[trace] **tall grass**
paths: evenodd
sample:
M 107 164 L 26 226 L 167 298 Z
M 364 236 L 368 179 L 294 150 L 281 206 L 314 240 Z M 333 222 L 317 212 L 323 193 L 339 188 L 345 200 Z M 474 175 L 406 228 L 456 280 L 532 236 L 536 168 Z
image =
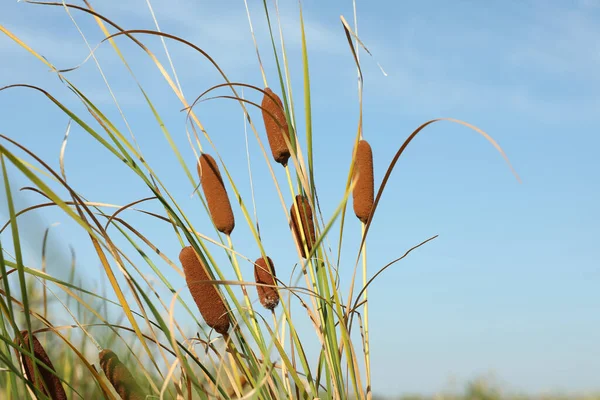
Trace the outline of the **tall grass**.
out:
M 321 213 L 313 151 L 321 139 L 313 134 L 309 56 L 301 4 L 299 8 L 303 89 L 302 106 L 296 110 L 286 46 L 277 3 L 263 2 L 272 47 L 255 48 L 265 87 L 231 81 L 218 62 L 201 48 L 183 38 L 156 30 L 125 30 L 84 1 L 85 5 L 30 2 L 39 7 L 57 7 L 95 22 L 106 37 L 97 46 L 110 46 L 135 82 L 147 106 L 181 169 L 181 176 L 160 176 L 142 153 L 132 130 L 120 130 L 121 124 L 73 82 L 69 70 L 62 71 L 1 24 L 0 31 L 50 69 L 73 95 L 60 100 L 41 87 L 19 83 L 2 88 L 0 95 L 9 96 L 15 91 L 29 91 L 31 96 L 42 96 L 55 107 L 56 116 L 65 116 L 94 142 L 93 149 L 119 161 L 145 188 L 136 201 L 117 207 L 87 199 L 69 183 L 64 165 L 65 138 L 58 171 L 17 140 L 0 133 L 0 157 L 9 213 L 1 244 L 0 357 L 5 373 L 0 374 L 0 384 L 4 398 L 47 397 L 47 393 L 26 373 L 17 354 L 30 357 L 34 349 L 15 346 L 14 341 L 21 331 L 41 339 L 56 370 L 49 370 L 37 363 L 36 374 L 52 374 L 64 384 L 69 398 L 140 398 L 140 391 L 149 398 L 336 398 L 372 398 L 369 330 L 386 328 L 368 325 L 368 288 L 384 270 L 433 238 L 422 241 L 379 271 L 368 267 L 367 235 L 390 176 L 407 145 L 426 127 L 443 119 L 428 120 L 409 135 L 389 164 L 380 158 L 376 147 L 362 163 L 386 172 L 375 193 L 372 175 L 362 184 L 355 153 L 348 155 L 347 172 L 345 187 L 331 216 Z M 59 208 L 90 242 L 108 286 L 106 294 L 93 290 L 73 272 L 67 281 L 23 262 L 19 217 L 35 209 Z M 226 146 L 218 146 L 196 111 L 203 101 L 219 98 L 238 103 L 260 151 L 247 160 L 251 169 L 265 166 L 275 195 L 268 208 L 275 213 L 278 203 L 290 226 L 264 226 L 252 211 L 255 195 L 243 196 L 241 177 L 237 180 L 224 160 L 231 157 Z M 123 50 L 125 43 L 136 45 L 155 66 L 158 75 L 179 100 L 187 118 L 189 148 L 183 148 L 161 118 L 158 108 L 139 82 L 129 60 L 134 56 Z M 199 54 L 221 77 L 196 99 L 185 96 L 167 48 L 174 43 L 185 46 L 191 55 Z M 365 47 L 342 16 L 339 35 L 345 35 L 359 75 L 359 112 L 354 148 L 367 137 L 362 128 L 362 77 L 359 54 Z M 136 212 L 163 224 L 162 235 L 178 242 L 186 257 L 163 252 L 163 243 L 137 227 L 128 216 Z M 288 268 L 279 260 L 269 258 L 272 252 L 261 239 L 267 232 L 297 243 L 296 269 Z M 44 197 L 44 203 L 21 210 L 15 210 L 9 169 L 29 181 L 29 189 Z M 185 179 L 198 204 L 211 217 L 212 225 L 199 225 L 172 190 L 174 181 Z M 348 200 L 358 184 L 363 201 L 358 214 L 362 228 L 356 233 L 346 227 Z M 352 278 L 349 286 L 338 285 L 339 257 L 343 249 L 351 254 L 355 265 L 343 272 Z M 143 40 L 160 37 L 169 63 L 164 65 Z M 191 150 L 212 171 L 195 174 L 183 155 Z M 446 119 L 479 132 L 506 158 L 497 143 L 481 129 L 462 121 Z M 346 235 L 360 235 L 360 247 L 349 250 L 341 246 Z M 277 76 L 267 76 L 261 65 L 267 57 L 277 64 Z M 234 243 L 253 243 L 254 254 L 241 254 Z M 119 93 L 110 91 L 123 119 L 128 111 L 118 101 Z M 234 225 L 245 225 L 246 237 L 235 236 Z M 72 322 L 59 325 L 57 315 L 67 316 Z M 186 290 L 192 291 L 196 305 L 188 300 Z M 159 211 L 143 208 L 153 202 Z M 304 109 L 304 123 L 296 122 Z M 241 218 L 234 224 L 232 211 Z M 277 264 L 277 274 L 267 271 Z M 299 329 L 306 322 L 312 330 Z M 82 105 L 85 112 L 72 111 Z M 267 86 L 267 79 L 278 84 Z

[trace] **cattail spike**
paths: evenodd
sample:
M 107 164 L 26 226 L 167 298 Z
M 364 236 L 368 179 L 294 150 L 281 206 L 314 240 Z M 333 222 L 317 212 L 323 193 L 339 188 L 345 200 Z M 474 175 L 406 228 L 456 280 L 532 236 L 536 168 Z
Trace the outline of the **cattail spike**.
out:
M 259 299 L 262 305 L 269 310 L 273 310 L 279 303 L 279 294 L 276 287 L 269 287 L 276 285 L 275 277 L 276 277 L 274 265 L 271 259 L 267 256 L 268 266 L 264 258 L 261 257 L 255 261 L 254 270 L 255 280 L 258 285 L 257 288 Z M 271 285 L 269 286 L 259 286 L 261 285 Z
M 367 223 L 373 207 L 374 199 L 374 183 L 373 160 L 372 149 L 368 142 L 361 139 L 358 143 L 354 168 L 354 175 L 358 174 L 357 182 L 353 190 L 353 207 L 356 215 L 363 223 Z
M 235 222 L 233 213 L 226 189 L 216 162 L 213 157 L 207 154 L 201 154 L 198 164 L 198 171 L 200 178 L 202 187 L 207 200 L 208 208 L 213 222 L 218 230 L 226 235 L 230 235 L 235 226 Z
M 209 276 L 204 264 L 198 257 L 193 247 L 189 246 L 182 249 L 179 256 L 180 261 L 183 267 L 186 280 L 191 294 L 202 316 L 207 324 L 216 331 L 221 334 L 226 334 L 230 326 L 230 321 L 227 308 L 219 292 Z
M 289 138 L 289 128 L 285 114 L 283 104 L 279 96 L 267 87 L 261 105 L 264 124 L 272 154 L 276 162 L 280 163 L 285 167 L 290 156 L 290 151 L 285 141 L 284 136 Z
M 112 351 L 108 349 L 104 349 L 99 353 L 100 365 L 106 376 L 116 391 L 123 400 L 146 400 L 146 395 L 142 389 L 138 384 L 129 370 L 119 359 L 117 355 Z
M 291 217 L 292 227 L 297 245 L 299 246 L 302 257 L 307 258 L 313 247 L 316 240 L 315 228 L 314 226 L 312 209 L 308 200 L 304 195 L 297 195 L 290 211 Z M 301 240 L 304 236 L 305 241 Z
M 59 378 L 55 375 L 56 371 L 52 363 L 45 350 L 35 335 L 31 335 L 26 331 L 21 331 L 22 342 L 18 336 L 15 339 L 16 344 L 27 352 L 30 352 L 30 337 L 33 342 L 33 353 L 37 362 L 37 380 L 34 368 L 34 362 L 31 357 L 23 353 L 17 352 L 17 356 L 20 356 L 25 372 L 27 378 L 40 391 L 53 400 L 66 400 L 67 398 L 63 385 Z M 41 366 L 40 363 L 49 368 L 49 370 Z

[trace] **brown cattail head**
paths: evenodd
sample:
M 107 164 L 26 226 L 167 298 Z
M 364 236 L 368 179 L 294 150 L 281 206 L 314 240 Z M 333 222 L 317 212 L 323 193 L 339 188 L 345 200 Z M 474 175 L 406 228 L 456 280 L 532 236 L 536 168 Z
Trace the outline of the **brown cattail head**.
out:
M 227 308 L 217 288 L 209 276 L 204 264 L 198 257 L 193 247 L 189 246 L 182 249 L 179 256 L 180 261 L 182 264 L 187 284 L 191 294 L 202 316 L 207 324 L 216 331 L 221 334 L 226 334 L 230 326 L 230 321 Z
M 99 353 L 100 365 L 106 376 L 116 391 L 123 400 L 145 400 L 146 396 L 145 393 L 135 380 L 133 376 L 124 364 L 119 359 L 117 355 L 112 351 L 108 349 L 104 349 Z
M 216 162 L 213 157 L 207 154 L 201 154 L 198 164 L 198 171 L 200 178 L 202 187 L 207 200 L 208 208 L 213 222 L 218 230 L 223 233 L 229 235 L 233 231 L 235 224 L 234 216 L 222 178 Z
M 316 239 L 312 210 L 308 199 L 302 195 L 297 195 L 290 211 L 291 217 L 292 229 L 294 233 L 296 242 L 300 249 L 302 257 L 307 258 L 313 247 Z M 304 236 L 305 241 L 301 240 Z M 308 254 L 305 248 L 306 247 L 308 251 Z
M 267 87 L 261 104 L 264 123 L 270 147 L 275 161 L 281 164 L 285 167 L 290 156 L 290 151 L 285 141 L 284 136 L 289 138 L 289 129 L 286 118 L 282 101 L 271 89 Z
M 23 364 L 26 376 L 31 383 L 40 391 L 53 400 L 66 400 L 67 398 L 64 388 L 61 381 L 55 374 L 56 371 L 52 363 L 42 345 L 34 335 L 29 335 L 27 331 L 21 331 L 22 342 L 18 336 L 15 340 L 16 344 L 27 352 L 30 352 L 31 339 L 33 342 L 33 353 L 37 362 L 37 380 L 34 368 L 34 361 L 27 355 L 23 353 L 17 352 L 20 357 Z M 49 368 L 49 370 L 43 367 L 40 363 Z
M 257 289 L 261 304 L 266 308 L 272 310 L 279 304 L 279 293 L 275 287 L 261 286 L 260 285 L 276 286 L 275 275 L 276 277 L 273 261 L 267 256 L 268 265 L 262 257 L 255 261 L 254 270 L 255 281 L 258 284 Z
M 356 216 L 366 225 L 372 210 L 374 201 L 374 186 L 373 159 L 372 150 L 368 142 L 364 140 L 360 140 L 357 147 L 356 156 L 354 167 L 354 175 L 358 175 L 356 184 L 353 190 L 353 205 Z

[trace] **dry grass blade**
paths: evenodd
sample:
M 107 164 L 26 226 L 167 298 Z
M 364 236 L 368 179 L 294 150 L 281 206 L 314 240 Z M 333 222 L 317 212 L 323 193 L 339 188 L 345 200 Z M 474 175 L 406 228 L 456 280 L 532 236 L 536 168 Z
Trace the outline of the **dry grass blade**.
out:
M 67 180 L 64 167 L 64 157 L 68 138 L 70 131 L 71 124 L 71 120 L 69 120 L 63 140 L 60 151 L 59 161 L 60 167 L 61 175 L 65 181 Z
M 257 290 L 261 304 L 267 309 L 272 310 L 279 304 L 279 293 L 276 287 L 275 277 L 276 277 L 274 265 L 270 257 L 263 258 L 261 257 L 255 261 L 254 270 L 255 280 L 257 284 Z
M 260 55 L 257 42 L 256 39 L 248 5 L 247 0 L 244 0 L 244 2 L 248 19 L 249 25 L 250 30 L 256 52 L 260 70 L 261 72 L 262 78 L 265 86 L 267 86 L 267 81 L 266 76 Z
M 414 131 L 409 136 L 404 142 L 399 149 L 390 163 L 381 184 L 376 196 L 371 214 L 372 214 L 365 228 L 365 231 L 359 249 L 362 249 L 366 240 L 375 212 L 384 190 L 393 171 L 399 159 L 412 140 L 426 127 L 436 122 L 444 121 L 448 121 L 460 124 L 473 130 L 484 137 L 487 141 L 491 143 L 504 159 L 508 165 L 511 171 L 520 184 L 521 181 L 519 176 L 513 167 L 505 153 L 496 141 L 488 134 L 479 128 L 464 121 L 451 118 L 438 118 L 436 119 L 430 120 L 422 124 Z M 356 260 L 356 266 L 358 265 L 360 256 L 360 251 Z
M 367 141 L 363 140 L 358 142 L 355 161 L 354 170 L 357 181 L 353 191 L 353 205 L 356 216 L 364 223 L 367 223 L 373 207 L 374 197 L 374 183 L 373 160 L 373 156 L 371 147 Z
M 439 236 L 435 235 L 408 249 L 401 257 L 397 258 L 386 265 L 373 275 L 360 291 L 357 296 L 353 307 L 348 313 L 348 315 L 356 311 L 356 310 L 360 304 L 359 303 L 360 298 L 367 289 L 367 288 L 381 273 L 394 264 L 408 256 L 411 252 L 418 248 L 435 239 Z
M 207 89 L 202 93 L 196 97 L 192 104 L 180 110 L 181 111 L 187 111 L 187 115 L 186 119 L 190 120 L 189 119 L 190 110 L 194 108 L 201 100 L 205 95 L 212 91 L 222 87 L 228 87 L 232 88 L 234 87 L 249 88 L 264 94 L 265 91 L 254 85 L 249 84 L 245 83 L 235 82 L 226 82 L 228 83 L 223 83 L 215 85 Z M 243 97 L 237 97 L 234 99 L 239 100 L 243 99 Z M 259 107 L 258 105 L 255 106 Z
M 213 157 L 207 154 L 202 154 L 198 163 L 198 171 L 205 196 L 206 196 L 208 208 L 213 222 L 218 230 L 226 235 L 230 235 L 235 226 L 234 216 L 224 183 L 216 162 Z
M 361 40 L 355 32 L 353 32 L 345 18 L 343 16 L 339 16 L 342 23 L 350 44 L 353 49 L 357 63 L 358 63 L 358 55 L 357 50 L 359 45 L 367 52 L 369 56 L 373 57 L 373 55 Z M 383 68 L 379 62 L 376 62 L 380 70 L 384 76 L 388 76 L 388 75 Z M 357 45 L 357 49 L 355 50 L 351 43 L 351 37 L 355 38 Z M 355 14 L 355 24 L 356 22 L 356 10 L 354 10 Z
M 20 355 L 27 378 L 31 381 L 36 388 L 53 400 L 66 400 L 67 398 L 64 388 L 60 380 L 56 375 L 56 371 L 52 363 L 45 350 L 35 335 L 31 335 L 26 331 L 21 331 L 22 341 L 18 336 L 15 340 L 16 344 L 23 349 L 28 352 L 30 347 L 31 341 L 33 341 L 34 356 L 38 363 L 45 365 L 48 369 L 38 366 L 34 366 L 34 361 L 28 356 L 17 351 L 17 355 Z M 34 369 L 37 368 L 37 375 Z
M 289 137 L 289 127 L 286 118 L 282 101 L 278 95 L 274 93 L 271 89 L 267 87 L 261 104 L 263 119 L 270 147 L 275 161 L 281 164 L 285 167 L 290 156 L 290 151 L 285 141 L 285 137 Z
M 297 244 L 300 249 L 302 257 L 307 258 L 312 251 L 316 238 L 312 209 L 308 200 L 304 195 L 297 195 L 290 211 L 291 217 L 291 225 L 295 238 Z
M 189 290 L 202 316 L 207 324 L 216 331 L 221 334 L 226 334 L 230 326 L 230 322 L 227 308 L 219 292 L 210 278 L 204 264 L 191 246 L 187 246 L 180 251 L 179 259 L 182 264 Z
M 100 352 L 99 357 L 100 365 L 106 376 L 116 391 L 123 400 L 143 400 L 147 398 L 144 392 L 135 380 L 131 373 L 114 352 L 108 349 L 105 349 Z
M 156 196 L 152 196 L 150 197 L 144 198 L 130 203 L 118 208 L 108 219 L 104 226 L 104 228 L 105 232 L 108 228 L 113 219 L 115 219 L 118 214 L 136 205 L 146 201 L 152 200 L 158 198 Z

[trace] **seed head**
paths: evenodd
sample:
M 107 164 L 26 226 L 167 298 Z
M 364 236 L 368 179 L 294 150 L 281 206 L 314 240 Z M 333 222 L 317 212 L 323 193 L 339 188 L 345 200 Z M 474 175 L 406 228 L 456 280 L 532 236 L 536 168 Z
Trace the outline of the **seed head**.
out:
M 117 355 L 112 351 L 108 349 L 104 349 L 99 353 L 100 365 L 106 376 L 116 391 L 123 400 L 146 400 L 146 395 L 142 389 L 138 384 L 129 370 L 119 359 Z
M 34 361 L 27 355 L 18 351 L 16 355 L 20 357 L 24 367 L 26 377 L 40 391 L 53 400 L 66 400 L 67 398 L 64 388 L 61 381 L 56 375 L 56 371 L 52 363 L 45 350 L 35 335 L 31 335 L 26 331 L 21 331 L 22 342 L 18 336 L 15 339 L 16 344 L 27 352 L 30 352 L 31 339 L 33 342 L 33 353 L 37 362 L 37 380 L 34 368 Z M 49 370 L 40 365 L 42 364 L 49 368 Z
M 179 256 L 180 261 L 182 264 L 187 284 L 191 294 L 202 316 L 207 324 L 216 331 L 221 334 L 226 334 L 230 326 L 230 321 L 227 308 L 218 290 L 210 277 L 204 264 L 197 255 L 193 247 L 189 246 L 182 249 Z
M 231 234 L 235 226 L 235 222 L 233 213 L 225 187 L 217 164 L 213 157 L 207 154 L 202 154 L 199 160 L 198 167 L 198 171 L 210 214 L 214 224 L 219 231 L 227 235 Z
M 254 270 L 255 281 L 258 284 L 257 289 L 261 304 L 266 308 L 272 310 L 279 304 L 279 294 L 276 287 L 269 287 L 276 285 L 275 276 L 276 276 L 273 261 L 267 256 L 268 265 L 262 257 L 255 261 Z M 260 286 L 262 285 L 271 285 L 269 286 Z
M 290 211 L 291 217 L 291 224 L 297 245 L 299 246 L 302 257 L 307 258 L 313 247 L 316 240 L 312 209 L 308 200 L 304 195 L 297 195 Z
M 373 207 L 374 199 L 374 182 L 372 149 L 368 142 L 361 139 L 358 143 L 354 168 L 354 174 L 357 175 L 357 181 L 353 191 L 353 207 L 356 215 L 363 223 L 367 223 Z
M 289 138 L 289 129 L 284 111 L 283 103 L 277 94 L 267 87 L 261 105 L 264 124 L 272 154 L 276 162 L 280 163 L 285 167 L 290 156 L 290 151 L 284 139 L 284 136 Z

